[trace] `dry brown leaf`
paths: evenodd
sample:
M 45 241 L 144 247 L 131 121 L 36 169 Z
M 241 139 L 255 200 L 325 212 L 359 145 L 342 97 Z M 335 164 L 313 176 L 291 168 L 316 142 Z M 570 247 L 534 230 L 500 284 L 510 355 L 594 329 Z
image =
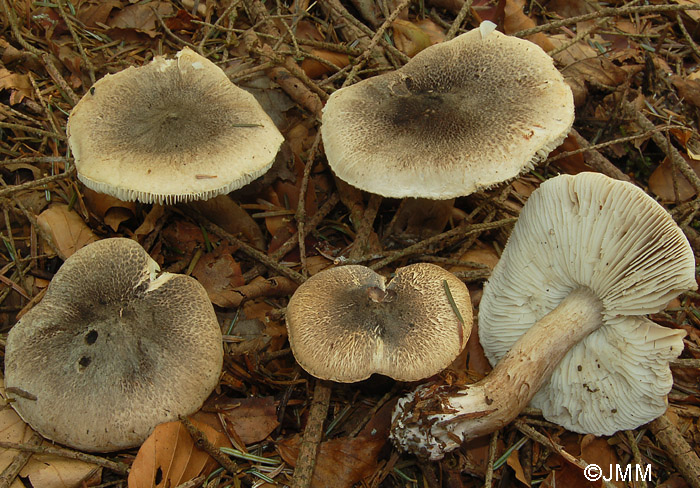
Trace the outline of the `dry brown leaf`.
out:
M 215 304 L 222 307 L 239 306 L 242 296 L 233 289 L 245 285 L 240 266 L 234 259 L 232 254 L 237 249 L 226 244 L 222 244 L 213 251 L 202 256 L 198 261 L 192 272 L 193 276 L 203 285 L 211 301 Z
M 196 448 L 194 442 L 184 425 L 178 421 L 161 424 L 156 427 L 152 434 L 148 437 L 139 450 L 130 470 L 128 481 L 129 488 L 166 488 L 175 487 L 200 475 L 210 473 L 215 466 L 215 462 L 207 453 Z M 200 420 L 191 419 L 192 424 L 204 433 L 209 442 L 218 447 L 231 447 L 227 437 L 209 424 Z
M 15 96 L 11 96 L 11 104 L 15 104 L 21 102 L 26 97 L 31 98 L 33 94 L 33 88 L 29 76 L 12 72 L 4 68 L 0 68 L 0 90 L 10 90 Z
M 51 205 L 37 217 L 37 221 L 41 228 L 51 236 L 61 259 L 65 260 L 75 252 L 90 243 L 97 241 L 98 237 L 91 230 L 77 213 L 69 209 L 68 205 L 57 203 Z
M 694 79 L 685 79 L 674 74 L 671 78 L 671 81 L 677 90 L 679 97 L 690 103 L 696 107 L 700 107 L 700 80 Z
M 621 463 L 620 459 L 618 458 L 614 449 L 610 446 L 605 438 L 597 437 L 591 434 L 586 434 L 581 441 L 581 458 L 590 464 L 595 464 L 601 467 L 604 476 L 609 476 L 609 467 L 612 466 L 613 472 L 613 478 L 611 481 L 612 486 L 622 488 L 626 486 L 624 482 L 616 480 L 614 474 L 615 467 Z
M 152 232 L 155 228 L 158 221 L 165 213 L 165 209 L 163 205 L 159 204 L 154 204 L 146 216 L 144 220 L 134 232 L 135 238 L 140 239 L 146 236 Z
M 226 294 L 226 298 L 231 301 L 229 306 L 239 306 L 244 300 L 249 301 L 261 297 L 269 298 L 276 297 L 282 297 L 290 295 L 296 290 L 298 284 L 288 278 L 280 276 L 267 278 L 257 277 L 249 283 L 238 287 L 230 293 Z
M 75 460 L 40 454 L 34 454 L 20 472 L 20 476 L 29 479 L 33 486 L 44 488 L 77 488 L 82 486 L 82 481 L 88 478 L 99 480 L 100 469 L 94 465 Z M 15 443 L 28 443 L 33 433 L 31 429 L 17 414 L 12 408 L 5 408 L 0 411 L 0 441 Z M 16 450 L 0 449 L 0 473 L 14 460 L 18 453 Z M 24 484 L 17 478 L 9 488 L 24 488 Z M 0 398 L 6 401 L 3 382 L 0 378 Z M 44 445 L 52 445 L 45 441 Z
M 117 0 L 91 0 L 80 4 L 78 8 L 76 17 L 87 27 L 90 28 L 99 27 L 100 24 L 105 25 L 113 9 L 122 9 L 122 3 Z
M 318 78 L 333 71 L 333 68 L 314 59 L 310 58 L 304 58 L 301 64 L 302 70 L 312 79 Z M 312 49 L 311 54 L 329 62 L 340 68 L 346 67 L 349 63 L 349 58 L 347 54 L 321 49 Z
M 265 240 L 261 230 L 258 225 L 251 216 L 227 195 L 223 194 L 207 200 L 190 202 L 189 205 L 200 213 L 209 220 L 216 224 L 231 234 L 236 235 L 242 234 L 251 245 L 261 250 L 265 250 Z
M 262 441 L 276 429 L 279 424 L 277 417 L 277 410 L 274 397 L 255 397 L 251 398 L 236 399 L 234 402 L 235 408 L 225 410 L 223 414 L 228 427 L 232 428 L 243 443 L 247 445 L 256 443 Z
M 523 13 L 523 8 L 526 2 L 523 0 L 505 0 L 503 29 L 506 34 L 511 35 L 518 31 L 532 28 L 536 26 L 536 22 Z M 527 37 L 528 40 L 538 45 L 546 52 L 553 50 L 555 46 L 552 43 L 543 33 L 538 33 Z
M 662 203 L 677 203 L 685 201 L 695 196 L 696 192 L 694 188 L 673 164 L 666 157 L 661 164 L 653 171 L 649 178 L 649 190 L 661 199 Z M 688 163 L 696 174 L 700 175 L 700 161 L 696 161 L 689 158 L 685 158 Z M 678 199 L 674 188 L 674 177 L 677 185 Z
M 158 22 L 152 8 L 156 8 L 161 18 L 170 16 L 173 12 L 173 8 L 172 4 L 165 2 L 148 2 L 129 5 L 115 13 L 105 24 L 112 28 L 119 29 L 133 30 L 144 33 L 153 39 L 157 34 L 156 27 Z
M 96 192 L 85 187 L 83 194 L 85 202 L 89 210 L 102 220 L 116 233 L 120 224 L 134 217 L 136 210 L 136 202 L 125 202 L 110 195 Z
M 376 438 L 366 435 L 360 435 L 354 438 L 340 438 L 327 441 L 321 443 L 311 485 L 315 488 L 351 488 L 354 484 L 371 475 L 376 470 L 379 452 L 386 442 L 386 438 Z M 295 466 L 298 454 L 300 439 L 298 435 L 292 438 L 285 439 L 277 444 L 277 448 L 281 456 L 288 464 Z
M 392 24 L 394 42 L 397 48 L 408 56 L 412 57 L 419 52 L 432 45 L 431 39 L 426 32 L 413 22 L 397 19 Z
M 521 465 L 519 457 L 519 451 L 517 450 L 513 450 L 507 459 L 507 463 L 513 470 L 515 474 L 517 480 L 519 480 L 523 485 L 528 486 L 532 486 L 528 483 Z

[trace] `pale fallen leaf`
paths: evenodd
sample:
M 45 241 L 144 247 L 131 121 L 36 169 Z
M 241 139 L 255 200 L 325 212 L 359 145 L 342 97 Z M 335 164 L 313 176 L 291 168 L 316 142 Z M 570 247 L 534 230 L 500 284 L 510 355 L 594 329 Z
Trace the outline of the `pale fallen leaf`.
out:
M 208 474 L 214 469 L 216 462 L 205 452 L 197 448 L 186 428 L 179 420 L 158 425 L 139 450 L 131 468 L 128 479 L 128 488 L 156 488 L 175 487 L 202 474 Z M 204 434 L 210 443 L 218 447 L 230 447 L 230 443 L 225 434 L 210 426 L 208 422 L 191 419 L 192 424 Z
M 227 195 L 220 195 L 210 199 L 191 202 L 188 204 L 209 220 L 218 225 L 231 234 L 235 235 L 242 234 L 247 240 L 251 244 L 255 247 L 262 250 L 265 248 L 265 240 L 261 230 L 258 225 L 251 216 Z
M 70 256 L 76 251 L 88 244 L 97 241 L 98 237 L 91 230 L 77 213 L 69 209 L 68 205 L 57 203 L 52 205 L 37 216 L 37 221 L 41 228 L 50 235 L 59 253 L 59 257 L 64 260 Z

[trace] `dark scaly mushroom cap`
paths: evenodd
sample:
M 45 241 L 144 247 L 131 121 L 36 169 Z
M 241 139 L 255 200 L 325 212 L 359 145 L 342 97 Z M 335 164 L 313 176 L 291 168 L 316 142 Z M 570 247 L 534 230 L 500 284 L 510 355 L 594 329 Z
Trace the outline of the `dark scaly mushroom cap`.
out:
M 240 188 L 264 173 L 271 167 L 283 138 L 272 121 L 252 95 L 234 85 L 218 66 L 186 47 L 173 59 L 158 57 L 143 67 L 131 67 L 113 75 L 108 75 L 96 82 L 70 113 L 67 130 L 69 143 L 74 155 L 79 178 L 88 188 L 126 200 L 166 203 L 205 199 Z
M 436 265 L 421 263 L 398 269 L 393 279 L 387 284 L 385 278 L 364 266 L 351 265 L 327 269 L 313 276 L 297 289 L 288 304 L 286 317 L 290 343 L 296 359 L 305 370 L 317 377 L 342 382 L 353 382 L 362 380 L 374 373 L 386 375 L 398 380 L 411 381 L 428 377 L 446 368 L 463 349 L 470 335 L 472 323 L 472 312 L 468 289 L 458 278 Z M 445 290 L 445 282 L 464 321 L 460 322 Z
M 446 199 L 469 194 L 512 178 L 529 169 L 563 141 L 575 118 L 572 92 L 548 55 L 539 47 L 531 42 L 484 29 L 475 29 L 452 40 L 426 48 L 399 70 L 368 79 L 332 93 L 324 109 L 322 132 L 326 154 L 331 168 L 341 179 L 361 189 L 389 197 L 415 197 Z
M 111 451 L 140 445 L 156 425 L 195 412 L 218 383 L 223 357 L 220 329 L 212 306 L 202 286 L 189 276 L 164 273 L 156 278 L 157 265 L 135 241 L 122 238 L 100 240 L 79 250 L 68 259 L 52 279 L 45 297 L 12 328 L 8 336 L 5 359 L 5 386 L 27 393 L 9 395 L 15 400 L 12 404 L 22 418 L 44 437 L 81 450 Z

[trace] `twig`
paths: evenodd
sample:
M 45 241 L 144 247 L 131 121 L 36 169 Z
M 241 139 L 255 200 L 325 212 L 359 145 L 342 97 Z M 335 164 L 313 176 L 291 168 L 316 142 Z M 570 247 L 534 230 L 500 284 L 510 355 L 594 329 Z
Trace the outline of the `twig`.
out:
M 41 58 L 47 71 L 52 79 L 58 86 L 60 90 L 69 103 L 74 106 L 81 100 L 75 93 L 65 80 L 58 69 L 53 62 L 49 54 L 43 54 Z
M 402 0 L 402 1 L 391 14 L 382 24 L 371 39 L 369 44 L 363 53 L 356 60 L 354 65 L 342 86 L 346 86 L 353 82 L 353 80 L 359 70 L 362 66 L 369 58 L 372 53 L 372 51 L 383 37 L 385 31 L 389 27 L 402 11 L 409 6 L 412 0 Z M 402 53 L 405 59 L 406 55 Z
M 305 205 L 309 179 L 311 170 L 314 164 L 316 155 L 321 139 L 321 131 L 318 130 L 310 151 L 305 165 L 299 192 L 299 196 L 295 219 L 297 223 L 297 232 L 302 274 L 308 277 L 308 272 L 306 259 L 305 234 L 304 229 L 306 217 Z
M 116 462 L 100 457 L 81 452 L 55 446 L 44 446 L 32 444 L 23 444 L 8 442 L 0 442 L 0 448 L 7 449 L 13 449 L 29 453 L 47 454 L 81 461 L 97 465 L 108 469 L 122 475 L 128 474 L 129 470 L 129 466 L 120 462 Z
M 683 35 L 683 36 L 697 57 L 700 58 L 700 50 L 690 35 L 685 26 L 680 15 L 680 12 L 676 12 L 676 16 L 677 24 Z
M 594 169 L 610 177 L 620 180 L 629 182 L 630 178 L 598 151 L 598 149 L 620 141 L 612 141 L 593 146 L 573 128 L 571 132 L 580 148 L 577 150 L 559 154 L 547 160 L 548 163 L 576 154 L 583 152 L 588 152 L 587 164 Z
M 4 197 L 8 195 L 11 195 L 20 191 L 41 186 L 56 181 L 62 180 L 71 177 L 75 171 L 75 166 L 71 166 L 68 170 L 63 173 L 46 177 L 20 184 L 6 187 L 7 188 L 0 189 L 0 197 Z
M 179 420 L 185 427 L 195 443 L 196 447 L 210 455 L 214 459 L 227 471 L 232 475 L 236 475 L 240 470 L 237 464 L 207 439 L 206 435 L 195 426 L 186 417 L 181 416 Z
M 31 448 L 37 447 L 43 440 L 41 436 L 33 432 L 32 437 L 28 440 L 28 444 L 21 445 L 28 449 L 23 449 L 16 455 L 11 463 L 0 474 L 0 488 L 9 488 L 13 483 L 19 473 L 29 460 L 32 454 Z
M 662 133 L 655 131 L 651 133 L 652 140 L 662 149 L 669 158 L 674 166 L 678 169 L 693 187 L 697 193 L 700 193 L 700 178 L 690 166 L 680 153 Z M 623 108 L 633 117 L 635 122 L 645 131 L 652 131 L 656 128 L 652 122 L 640 111 L 634 107 L 631 103 L 624 101 Z
M 9 7 L 6 0 L 0 0 L 5 14 L 5 17 L 10 25 L 12 31 L 15 38 L 20 45 L 30 53 L 38 58 L 42 57 L 42 51 L 27 42 L 21 33 L 18 22 L 13 9 Z
M 641 453 L 639 447 L 635 438 L 634 432 L 628 430 L 623 432 L 626 439 L 630 446 L 633 456 L 634 461 L 637 466 L 642 466 L 642 461 Z M 645 479 L 642 476 L 640 480 L 639 478 L 637 488 L 647 488 L 647 484 Z
M 427 248 L 442 241 L 450 241 L 453 237 L 463 238 L 473 234 L 495 229 L 515 223 L 516 218 L 507 218 L 498 221 L 480 224 L 460 226 L 448 231 L 424 240 L 394 253 L 375 263 L 370 266 L 371 269 L 376 270 L 380 269 L 397 260 L 411 255 L 423 253 Z
M 64 5 L 65 0 L 57 0 L 58 9 L 60 14 L 68 28 L 82 58 L 85 64 L 88 69 L 91 82 L 93 85 L 95 82 L 95 69 L 93 64 L 87 56 L 80 39 L 71 20 L 66 13 Z
M 673 425 L 665 414 L 648 424 L 656 439 L 660 444 L 675 466 L 692 488 L 700 488 L 700 460 L 694 450 L 687 442 L 677 428 Z
M 239 248 L 246 255 L 278 273 L 300 284 L 305 281 L 305 277 L 291 269 L 278 263 L 265 254 L 229 233 L 204 217 L 198 212 L 186 207 L 181 207 L 180 210 L 186 215 L 195 220 L 205 228 L 208 232 L 220 236 Z
M 294 488 L 309 488 L 312 482 L 314 469 L 323 431 L 323 423 L 326 417 L 330 401 L 331 391 L 330 383 L 322 380 L 318 379 L 315 385 L 313 397 L 309 413 L 308 419 L 300 445 L 291 487 Z
M 349 259 L 356 259 L 366 254 L 370 251 L 371 244 L 369 240 L 373 230 L 373 225 L 382 200 L 382 196 L 375 194 L 371 194 L 369 201 L 361 219 L 356 224 L 356 229 L 357 233 L 349 255 Z
M 544 446 L 557 453 L 567 461 L 577 466 L 582 469 L 586 469 L 588 465 L 585 461 L 572 455 L 563 448 L 548 437 L 544 436 L 532 427 L 521 420 L 516 420 L 515 423 L 516 428 L 522 433 L 534 441 Z M 603 479 L 604 485 L 610 488 L 613 488 L 613 485 Z
M 56 138 L 61 140 L 65 140 L 66 136 L 62 134 L 56 133 L 42 129 L 32 127 L 14 123 L 0 122 L 0 128 L 7 129 L 15 130 L 19 130 L 36 133 L 36 134 Z
M 492 483 L 494 471 L 494 464 L 498 441 L 498 431 L 494 431 L 491 435 L 489 446 L 488 457 L 488 461 L 485 478 L 484 484 L 484 488 L 492 488 Z
M 460 9 L 454 21 L 447 32 L 445 37 L 445 41 L 451 40 L 456 34 L 460 28 L 464 21 L 471 13 L 472 0 L 466 0 Z
M 607 7 L 588 14 L 557 20 L 528 29 L 519 31 L 513 34 L 515 37 L 527 37 L 540 32 L 544 32 L 554 30 L 563 26 L 572 25 L 589 20 L 604 17 L 611 17 L 622 16 L 635 13 L 637 14 L 656 13 L 673 11 L 700 10 L 700 5 L 685 5 L 663 4 L 659 5 L 631 6 L 616 8 Z

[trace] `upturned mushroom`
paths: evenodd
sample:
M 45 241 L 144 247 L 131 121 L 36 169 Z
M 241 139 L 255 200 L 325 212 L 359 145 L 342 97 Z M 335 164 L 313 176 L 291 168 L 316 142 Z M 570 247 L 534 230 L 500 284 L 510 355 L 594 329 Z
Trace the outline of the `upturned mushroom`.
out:
M 307 372 L 319 378 L 341 382 L 356 382 L 367 378 L 375 372 L 403 381 L 413 381 L 431 376 L 446 368 L 464 348 L 471 332 L 472 312 L 468 289 L 458 278 L 436 265 L 420 263 L 399 268 L 390 282 L 366 266 L 352 265 L 330 268 L 311 277 L 296 290 L 287 307 L 286 320 L 291 348 L 297 361 Z
M 669 301 L 683 291 L 696 288 L 694 256 L 686 238 L 666 210 L 636 186 L 591 172 L 574 176 L 562 175 L 545 182 L 532 194 L 521 213 L 502 256 L 484 290 L 479 313 L 479 337 L 494 368 L 485 379 L 465 387 L 423 386 L 399 401 L 393 416 L 392 438 L 403 449 L 437 460 L 462 442 L 494 431 L 509 423 L 529 402 L 541 409 L 545 418 L 575 432 L 609 435 L 621 429 L 633 429 L 662 415 L 667 406 L 666 396 L 673 383 L 668 362 L 682 353 L 684 331 L 661 327 L 644 316 L 662 310 Z
M 137 446 L 144 441 L 156 425 L 196 411 L 218 383 L 223 361 L 222 336 L 215 313 L 204 289 L 196 280 L 187 276 L 167 273 L 157 274 L 158 266 L 135 241 L 122 238 L 100 240 L 81 249 L 68 258 L 53 278 L 42 301 L 21 318 L 9 332 L 5 352 L 5 384 L 13 407 L 28 424 L 45 438 L 82 450 L 104 452 Z
M 444 199 L 467 195 L 515 177 L 531 168 L 562 142 L 571 128 L 574 118 L 573 94 L 548 55 L 534 43 L 497 32 L 492 22 L 483 22 L 480 27 L 449 41 L 434 45 L 420 52 L 404 66 L 396 71 L 373 77 L 334 92 L 326 104 L 323 114 L 322 137 L 329 164 L 337 176 L 355 187 L 386 197 Z
M 173 203 L 207 199 L 239 188 L 266 172 L 272 165 L 283 138 L 270 118 L 251 94 L 234 85 L 218 66 L 186 47 L 172 59 L 157 57 L 146 66 L 130 68 L 98 80 L 72 110 L 67 125 L 68 141 L 74 156 L 79 179 L 89 188 L 125 200 L 138 200 L 144 202 Z

